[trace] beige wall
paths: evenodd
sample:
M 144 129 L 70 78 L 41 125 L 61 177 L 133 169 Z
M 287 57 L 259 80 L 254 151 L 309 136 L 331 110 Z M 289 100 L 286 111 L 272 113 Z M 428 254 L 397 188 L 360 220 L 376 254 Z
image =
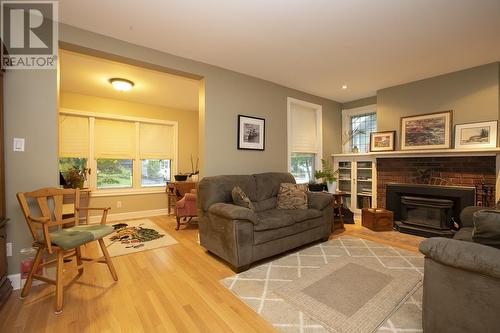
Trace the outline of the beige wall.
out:
M 392 130 L 398 130 L 397 150 L 400 146 L 399 138 L 400 124 L 400 118 L 405 116 L 429 113 L 449 110 L 453 110 L 453 124 L 494 120 L 499 120 L 499 63 L 494 63 L 410 83 L 380 90 L 377 93 L 377 127 L 379 131 Z
M 341 124 L 340 103 L 317 97 L 249 76 L 117 40 L 61 24 L 60 29 L 60 42 L 68 49 L 103 56 L 138 65 L 143 63 L 170 69 L 174 72 L 185 72 L 201 78 L 205 89 L 200 99 L 198 154 L 202 162 L 201 166 L 205 175 L 228 174 L 244 174 L 267 171 L 285 171 L 287 167 L 286 116 L 287 96 L 322 105 L 323 109 L 324 156 L 340 151 L 340 128 Z M 9 258 L 9 275 L 19 271 L 19 249 L 30 245 L 29 234 L 15 200 L 15 191 L 25 191 L 44 186 L 58 186 L 57 145 L 57 75 L 55 71 L 7 71 L 5 84 L 6 142 L 7 215 L 11 220 L 8 226 L 8 241 L 13 241 L 14 256 Z M 237 151 L 237 114 L 245 114 L 266 118 L 266 151 Z M 162 196 L 144 197 L 144 205 L 133 196 L 122 196 L 122 205 L 144 210 L 151 209 L 164 202 Z M 10 152 L 13 136 L 27 136 L 29 151 L 15 155 Z M 104 198 L 93 198 L 95 205 L 99 205 Z M 118 212 L 114 205 L 112 214 Z
M 179 163 L 178 167 L 180 172 L 191 172 L 191 167 L 190 157 L 192 153 L 194 164 L 198 155 L 198 112 L 178 110 L 159 106 L 136 103 L 106 98 L 78 94 L 67 92 L 61 92 L 60 97 L 60 108 L 72 109 L 82 111 L 137 117 L 176 121 L 178 122 L 179 147 Z M 160 194 L 151 194 L 97 197 L 93 197 L 91 205 L 95 207 L 112 207 L 112 214 L 151 210 L 167 209 L 166 193 Z M 121 208 L 117 207 L 117 201 L 121 201 Z M 100 212 L 92 212 L 94 216 Z
M 195 164 L 198 153 L 198 112 L 178 110 L 159 106 L 136 103 L 107 98 L 84 95 L 67 92 L 61 92 L 60 97 L 60 107 L 82 111 L 137 117 L 176 121 L 178 122 L 179 148 L 179 157 L 178 166 L 180 172 L 191 172 L 191 166 L 190 159 L 191 153 Z

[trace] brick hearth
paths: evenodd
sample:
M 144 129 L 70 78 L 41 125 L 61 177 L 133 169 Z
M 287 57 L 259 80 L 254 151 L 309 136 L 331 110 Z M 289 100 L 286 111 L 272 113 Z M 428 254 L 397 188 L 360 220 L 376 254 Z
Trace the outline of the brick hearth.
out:
M 447 185 L 456 186 L 472 186 L 484 184 L 492 187 L 493 191 L 490 201 L 490 205 L 494 205 L 496 178 L 496 156 L 469 157 L 434 157 L 402 158 L 381 158 L 377 159 L 377 203 L 378 207 L 386 208 L 386 184 L 391 182 L 398 183 L 426 183 L 429 178 L 440 181 Z M 477 199 L 480 200 L 480 193 L 477 193 Z

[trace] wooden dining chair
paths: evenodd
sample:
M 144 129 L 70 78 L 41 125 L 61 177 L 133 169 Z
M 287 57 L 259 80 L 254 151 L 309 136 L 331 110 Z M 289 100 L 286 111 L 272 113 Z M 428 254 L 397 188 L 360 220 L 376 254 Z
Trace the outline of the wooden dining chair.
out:
M 102 238 L 114 232 L 114 227 L 105 224 L 109 208 L 89 208 L 80 207 L 80 189 L 43 188 L 32 192 L 17 193 L 17 197 L 33 239 L 33 246 L 37 251 L 20 297 L 24 298 L 29 294 L 34 278 L 56 286 L 55 295 L 55 314 L 61 314 L 63 307 L 63 267 L 65 260 L 71 257 L 76 257 L 76 265 L 73 269 L 78 270 L 78 276 L 83 273 L 84 267 L 87 263 L 106 263 L 114 280 L 119 280 L 104 242 Z M 79 225 L 79 213 L 85 210 L 102 210 L 102 215 L 100 224 Z M 97 240 L 104 256 L 97 258 L 82 257 L 81 246 Z M 74 196 L 75 209 L 73 217 L 63 219 L 63 196 Z M 56 279 L 53 280 L 36 273 L 39 268 L 56 262 Z M 42 255 L 45 250 L 50 254 L 56 253 L 56 259 L 41 263 Z M 38 216 L 32 213 L 36 205 L 39 209 Z M 72 269 L 66 267 L 66 270 Z

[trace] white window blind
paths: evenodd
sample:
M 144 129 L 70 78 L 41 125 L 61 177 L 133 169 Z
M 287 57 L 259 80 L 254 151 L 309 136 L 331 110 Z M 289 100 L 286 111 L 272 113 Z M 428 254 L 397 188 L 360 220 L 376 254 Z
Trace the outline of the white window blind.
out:
M 94 135 L 95 157 L 103 159 L 134 159 L 136 151 L 136 139 L 135 124 L 134 122 L 100 119 L 96 119 L 95 122 Z
M 141 159 L 174 159 L 175 149 L 174 126 L 168 125 L 141 123 L 140 126 L 140 155 Z
M 292 104 L 290 113 L 291 119 L 291 151 L 295 152 L 309 153 L 316 152 L 320 153 L 321 141 L 319 134 L 317 114 L 316 110 L 296 104 Z
M 65 115 L 61 115 L 59 118 L 59 156 L 67 158 L 89 158 L 89 119 L 86 117 L 71 116 Z

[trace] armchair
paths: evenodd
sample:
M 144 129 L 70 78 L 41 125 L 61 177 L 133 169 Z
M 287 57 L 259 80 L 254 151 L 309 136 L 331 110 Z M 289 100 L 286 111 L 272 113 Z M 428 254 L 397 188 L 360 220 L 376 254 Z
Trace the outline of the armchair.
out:
M 183 218 L 186 223 L 190 223 L 193 217 L 197 217 L 196 189 L 192 189 L 189 193 L 185 193 L 182 199 L 176 202 L 176 217 L 177 223 L 176 230 L 179 230 L 181 223 L 181 218 Z

